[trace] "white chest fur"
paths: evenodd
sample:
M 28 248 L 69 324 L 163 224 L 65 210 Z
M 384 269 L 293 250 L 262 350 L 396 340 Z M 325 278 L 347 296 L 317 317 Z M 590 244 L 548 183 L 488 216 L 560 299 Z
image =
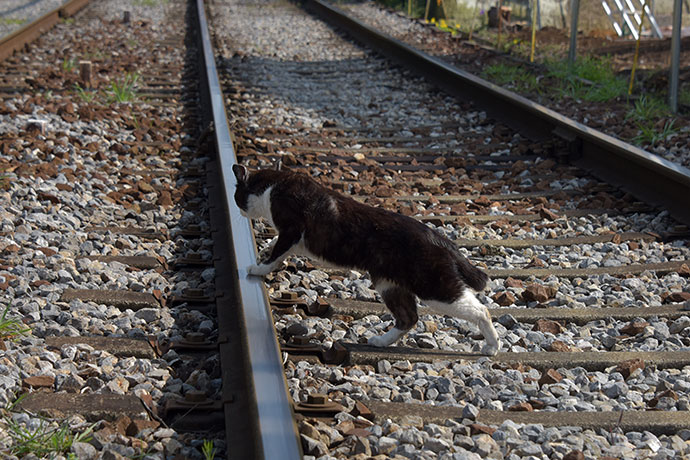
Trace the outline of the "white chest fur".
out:
M 254 219 L 261 218 L 265 218 L 271 226 L 274 226 L 271 209 L 271 197 L 270 197 L 273 186 L 269 186 L 261 195 L 249 195 L 247 203 L 247 217 Z

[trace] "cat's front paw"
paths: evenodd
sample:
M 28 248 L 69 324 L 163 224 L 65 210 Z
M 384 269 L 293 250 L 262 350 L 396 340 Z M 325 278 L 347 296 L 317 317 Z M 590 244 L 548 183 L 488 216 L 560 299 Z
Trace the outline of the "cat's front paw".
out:
M 248 275 L 260 276 L 264 276 L 271 272 L 271 268 L 269 265 L 263 264 L 259 264 L 261 265 L 250 265 L 247 270 Z
M 487 356 L 495 356 L 498 352 L 499 348 L 499 344 L 490 344 L 488 343 L 483 346 L 481 350 L 481 354 Z
M 368 344 L 377 347 L 385 347 L 389 345 L 389 344 L 385 338 L 381 335 L 377 336 L 373 336 L 368 339 Z

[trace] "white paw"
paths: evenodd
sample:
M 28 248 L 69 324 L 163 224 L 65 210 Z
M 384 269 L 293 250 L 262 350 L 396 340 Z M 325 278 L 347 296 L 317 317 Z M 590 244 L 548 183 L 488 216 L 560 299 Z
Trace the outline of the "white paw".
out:
M 250 265 L 247 270 L 248 275 L 260 276 L 264 276 L 271 272 L 271 268 L 269 265 L 263 264 L 259 264 L 261 265 Z
M 488 356 L 495 356 L 498 352 L 499 348 L 499 344 L 490 344 L 488 343 L 483 346 L 481 350 L 481 354 Z
M 389 345 L 383 336 L 379 336 L 373 336 L 368 339 L 368 344 L 377 347 L 385 347 Z

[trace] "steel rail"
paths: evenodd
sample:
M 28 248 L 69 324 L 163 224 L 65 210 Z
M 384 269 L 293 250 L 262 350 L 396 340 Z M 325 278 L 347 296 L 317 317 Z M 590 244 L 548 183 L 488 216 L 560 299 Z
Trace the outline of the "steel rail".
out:
M 91 0 L 70 0 L 70 1 L 45 14 L 34 21 L 0 39 L 0 62 L 11 56 L 15 51 L 19 50 L 36 39 L 55 25 L 63 17 L 68 17 L 73 15 L 87 4 Z
M 250 394 L 238 396 L 250 400 L 255 405 L 245 419 L 245 423 L 253 424 L 258 441 L 255 452 L 255 458 L 296 460 L 302 458 L 301 447 L 286 382 L 268 298 L 261 278 L 247 276 L 246 267 L 256 262 L 255 242 L 250 222 L 240 214 L 233 199 L 236 182 L 232 167 L 237 161 L 227 121 L 223 95 L 218 76 L 205 13 L 203 0 L 196 0 L 200 31 L 202 63 L 200 71 L 206 75 L 203 83 L 208 86 L 203 90 L 208 94 L 214 130 L 221 190 L 225 203 L 224 209 L 231 232 L 231 246 L 234 252 L 226 255 L 234 258 L 236 264 L 234 296 L 236 300 L 234 308 L 238 310 L 242 321 L 246 362 L 251 374 L 248 378 L 251 387 Z M 220 323 L 225 312 L 219 309 L 218 314 Z M 226 432 L 233 428 L 226 426 Z M 234 449 L 229 445 L 230 452 Z
M 679 221 L 690 225 L 690 208 L 687 204 L 687 198 L 690 194 L 690 170 L 568 118 L 554 111 L 460 69 L 385 34 L 348 15 L 341 10 L 320 0 L 304 0 L 306 7 L 363 43 L 374 48 L 428 79 L 451 94 L 463 99 L 472 101 L 492 116 L 504 122 L 533 140 L 545 139 L 556 135 L 568 143 L 568 151 L 558 155 L 607 182 L 619 186 L 642 201 L 667 210 Z

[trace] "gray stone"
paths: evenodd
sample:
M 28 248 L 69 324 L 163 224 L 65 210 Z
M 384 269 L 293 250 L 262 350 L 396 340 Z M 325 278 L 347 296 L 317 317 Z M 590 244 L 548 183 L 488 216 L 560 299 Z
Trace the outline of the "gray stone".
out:
M 390 437 L 384 436 L 378 439 L 377 450 L 378 454 L 382 454 L 386 455 L 392 452 L 398 445 L 398 441 Z
M 388 373 L 391 369 L 392 365 L 391 364 L 388 360 L 382 360 L 377 363 L 377 371 L 382 374 L 384 374 Z
M 468 450 L 461 450 L 463 451 L 453 453 L 452 458 L 452 460 L 482 460 L 482 457 L 476 453 L 467 451 Z
M 475 445 L 475 452 L 479 454 L 482 458 L 486 458 L 490 456 L 491 458 L 502 457 L 501 451 L 499 446 L 493 438 L 487 434 L 481 434 L 473 437 Z
M 161 318 L 161 314 L 160 309 L 156 308 L 143 308 L 135 312 L 134 317 L 146 321 L 147 323 L 156 321 Z
M 328 447 L 322 442 L 309 437 L 303 434 L 300 435 L 300 436 L 305 455 L 313 455 L 317 457 L 317 458 L 328 453 Z
M 98 458 L 98 452 L 96 448 L 90 444 L 81 442 L 74 442 L 71 447 L 71 452 L 74 453 L 79 460 L 92 460 Z
M 509 330 L 513 328 L 516 324 L 518 324 L 517 320 L 513 317 L 513 315 L 508 314 L 504 314 L 499 317 L 496 321 L 507 329 Z
M 611 385 L 607 385 L 604 390 L 605 394 L 610 398 L 615 398 L 626 395 L 628 393 L 629 389 L 628 385 L 625 382 L 619 381 Z
M 476 420 L 477 417 L 479 413 L 479 409 L 475 406 L 473 404 L 467 403 L 463 409 L 462 413 L 462 417 L 465 418 L 472 420 Z

